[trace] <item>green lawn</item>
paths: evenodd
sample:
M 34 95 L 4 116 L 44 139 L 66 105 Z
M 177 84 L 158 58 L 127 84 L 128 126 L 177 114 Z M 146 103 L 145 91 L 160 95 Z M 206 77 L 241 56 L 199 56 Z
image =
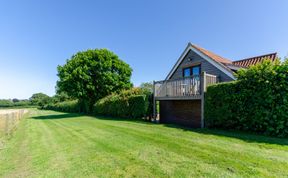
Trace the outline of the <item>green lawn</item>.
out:
M 205 130 L 191 130 L 178 128 L 172 125 L 153 124 L 140 121 L 118 120 L 91 117 L 74 114 L 61 113 L 52 111 L 31 110 L 30 118 L 22 120 L 17 130 L 10 139 L 6 141 L 4 149 L 0 150 L 0 177 L 261 177 L 288 177 L 288 139 L 279 139 L 240 133 Z

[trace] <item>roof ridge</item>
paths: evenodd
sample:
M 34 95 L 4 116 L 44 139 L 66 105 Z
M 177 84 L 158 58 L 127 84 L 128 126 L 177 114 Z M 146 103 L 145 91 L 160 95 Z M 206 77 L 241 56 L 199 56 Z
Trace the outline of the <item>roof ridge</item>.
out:
M 229 59 L 223 57 L 217 54 L 206 49 L 195 44 L 192 44 L 190 41 L 189 43 L 190 45 L 197 49 L 204 54 L 209 57 L 218 62 L 223 63 L 232 63 L 233 61 Z

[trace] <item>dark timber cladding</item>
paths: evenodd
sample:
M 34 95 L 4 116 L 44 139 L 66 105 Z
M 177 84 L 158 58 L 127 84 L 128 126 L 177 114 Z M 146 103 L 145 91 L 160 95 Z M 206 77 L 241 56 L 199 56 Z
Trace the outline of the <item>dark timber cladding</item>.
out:
M 189 127 L 200 128 L 201 126 L 201 100 L 169 100 L 165 101 L 160 101 L 160 122 L 163 123 L 167 123 L 178 124 Z
M 186 55 L 183 60 L 172 75 L 170 79 L 175 79 L 182 78 L 183 76 L 183 69 L 189 67 L 193 66 L 200 65 L 201 69 L 201 71 L 204 71 L 208 73 L 209 74 L 215 75 L 218 77 L 218 81 L 221 82 L 225 81 L 229 81 L 233 80 L 228 76 L 217 68 L 207 61 L 193 51 L 190 50 Z

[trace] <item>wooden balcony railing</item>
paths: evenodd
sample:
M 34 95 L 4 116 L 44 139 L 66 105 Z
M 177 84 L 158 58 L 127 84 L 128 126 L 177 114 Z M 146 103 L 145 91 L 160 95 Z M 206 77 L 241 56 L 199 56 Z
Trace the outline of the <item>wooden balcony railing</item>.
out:
M 203 89 L 204 89 L 204 93 L 206 90 L 207 86 L 209 86 L 209 85 L 217 83 L 217 76 L 205 73 L 203 73 L 203 77 L 205 77 L 205 78 L 204 82 L 205 80 L 205 85 Z
M 200 76 L 192 76 L 187 78 L 172 80 L 167 80 L 155 82 L 155 97 L 180 97 L 191 96 L 200 95 Z
M 201 99 L 201 94 L 206 91 L 206 86 L 217 82 L 217 77 L 213 75 L 207 74 L 203 71 L 202 75 L 196 75 L 179 79 L 170 80 L 166 80 L 154 82 L 154 97 L 157 99 L 166 99 L 170 98 L 171 99 L 175 98 L 176 99 L 180 98 L 185 99 Z M 204 81 L 204 86 L 203 84 Z

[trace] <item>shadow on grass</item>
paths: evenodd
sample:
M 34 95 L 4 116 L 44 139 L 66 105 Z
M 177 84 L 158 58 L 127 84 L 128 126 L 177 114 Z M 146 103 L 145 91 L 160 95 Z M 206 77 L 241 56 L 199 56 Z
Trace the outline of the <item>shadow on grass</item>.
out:
M 280 138 L 262 135 L 254 133 L 252 133 L 241 131 L 229 130 L 209 129 L 206 128 L 202 129 L 198 129 L 181 126 L 173 124 L 163 124 L 164 126 L 172 128 L 181 129 L 181 130 L 194 132 L 202 134 L 209 135 L 224 137 L 234 138 L 242 140 L 249 143 L 263 143 L 281 145 L 288 146 L 288 138 Z
M 74 113 L 64 113 L 62 114 L 50 115 L 46 115 L 40 116 L 30 117 L 33 119 L 50 120 L 61 119 L 71 119 L 76 117 L 85 116 L 80 114 Z
M 189 132 L 195 132 L 200 134 L 216 136 L 233 138 L 242 140 L 243 141 L 250 143 L 257 143 L 272 144 L 288 146 L 288 139 L 286 138 L 280 138 L 262 135 L 259 134 L 246 132 L 242 131 L 228 130 L 210 129 L 204 128 L 205 129 L 187 127 L 179 125 L 173 124 L 167 124 L 161 123 L 158 125 L 162 125 L 166 127 L 173 128 Z M 120 118 L 116 118 L 104 116 L 91 116 L 102 120 L 117 121 L 125 121 L 138 123 L 140 124 L 151 125 L 156 124 L 142 119 L 134 119 Z
M 94 118 L 104 120 L 119 121 L 124 121 L 139 122 L 143 122 L 145 123 L 143 119 L 139 118 L 127 118 L 119 117 L 105 116 L 101 116 L 89 115 L 92 117 L 96 117 Z
M 288 144 L 288 139 L 286 138 L 281 138 L 266 136 L 258 134 L 245 132 L 241 131 L 228 130 L 210 129 L 197 129 L 174 124 L 160 124 L 158 125 L 162 125 L 166 127 L 173 128 L 189 132 L 195 132 L 201 134 L 209 135 L 214 136 L 226 137 L 239 139 L 249 143 L 261 143 L 282 145 L 287 146 Z M 86 116 L 90 116 L 100 120 L 115 121 L 115 122 L 119 121 L 123 121 L 132 122 L 145 125 L 152 125 L 156 124 L 142 119 L 138 119 L 116 118 L 105 116 L 100 116 L 88 115 L 76 113 L 62 113 L 60 114 L 50 115 L 46 115 L 34 117 L 31 118 L 34 119 L 50 120 L 59 119 L 71 119 L 77 117 Z

